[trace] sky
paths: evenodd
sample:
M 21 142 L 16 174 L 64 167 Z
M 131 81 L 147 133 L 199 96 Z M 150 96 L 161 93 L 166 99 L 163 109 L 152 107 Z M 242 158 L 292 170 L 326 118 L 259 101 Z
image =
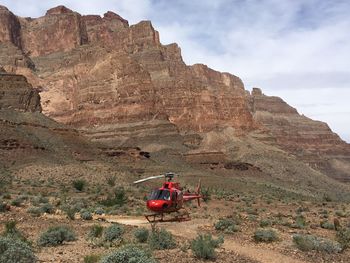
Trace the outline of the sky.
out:
M 350 1 L 346 0 L 179 0 L 88 0 L 81 1 L 62 0 L 0 0 L 0 4 L 4 5 L 17 15 L 36 17 L 44 15 L 47 9 L 59 5 L 64 5 L 82 14 L 102 14 L 109 10 L 117 13 L 133 24 L 143 20 L 151 20 L 156 30 L 160 31 L 160 39 L 163 44 L 177 42 L 181 48 L 184 61 L 188 64 L 203 63 L 216 70 L 231 73 L 240 77 L 249 91 L 253 87 L 260 87 L 266 95 L 281 97 L 292 106 L 298 109 L 299 113 L 316 120 L 327 122 L 331 128 L 345 140 L 350 141 Z

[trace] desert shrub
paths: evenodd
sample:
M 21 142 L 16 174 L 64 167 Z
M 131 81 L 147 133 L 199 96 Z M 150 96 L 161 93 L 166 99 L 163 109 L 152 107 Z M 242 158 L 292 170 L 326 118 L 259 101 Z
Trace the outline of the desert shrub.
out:
M 195 256 L 199 259 L 215 259 L 216 257 L 215 248 L 219 247 L 224 241 L 222 237 L 216 240 L 212 238 L 213 237 L 209 234 L 207 235 L 198 235 L 196 239 L 192 240 L 191 244 L 191 248 Z
M 12 178 L 11 173 L 4 169 L 5 168 L 0 167 L 0 192 L 3 192 L 7 185 L 8 186 L 12 182 Z
M 337 241 L 341 244 L 343 250 L 346 249 L 350 247 L 350 228 L 343 228 L 338 231 L 336 237 L 337 237 Z
M 69 205 L 65 205 L 61 208 L 66 214 L 68 219 L 73 220 L 75 219 L 75 215 L 78 211 L 78 209 L 74 206 Z
M 100 215 L 104 214 L 105 212 L 103 208 L 99 207 L 95 209 L 95 214 Z
M 27 242 L 27 240 L 23 234 L 17 229 L 17 222 L 15 221 L 12 220 L 5 222 L 5 229 L 3 233 L 2 232 L 2 236 L 7 237 L 12 239 L 16 239 L 25 242 Z
M 32 205 L 36 206 L 40 206 L 42 204 L 49 203 L 49 202 L 48 198 L 41 196 L 38 196 L 34 197 L 31 201 Z
M 302 229 L 306 227 L 307 225 L 305 216 L 304 216 L 300 214 L 295 217 L 295 222 L 292 226 L 293 228 L 297 228 Z
M 201 189 L 201 194 L 204 202 L 208 202 L 211 198 L 211 192 L 210 188 L 205 188 Z
M 341 251 L 342 249 L 341 245 L 337 242 L 325 238 L 321 238 L 316 236 L 310 235 L 298 234 L 293 236 L 293 241 L 297 247 L 298 248 L 303 251 L 309 251 L 313 250 L 318 251 L 329 253 L 337 253 Z
M 83 190 L 86 185 L 86 181 L 83 179 L 76 179 L 78 180 L 74 180 L 72 183 L 73 187 L 77 190 L 79 191 L 83 191 Z
M 8 205 L 0 200 L 0 212 L 4 212 L 8 211 Z
M 22 205 L 23 201 L 23 199 L 21 198 L 17 198 L 11 201 L 11 203 L 12 206 L 20 207 Z
M 336 215 L 340 217 L 347 217 L 347 213 L 345 211 L 341 211 L 339 210 L 335 212 L 335 216 Z
M 102 237 L 103 232 L 104 228 L 103 226 L 95 224 L 96 225 L 94 225 L 90 228 L 89 235 L 88 233 L 89 238 L 98 238 Z
M 56 246 L 61 245 L 64 241 L 68 241 L 67 242 L 76 240 L 76 237 L 74 232 L 69 228 L 65 226 L 58 226 L 54 227 L 50 227 L 46 232 L 42 233 L 38 240 L 38 245 L 41 246 L 48 246 L 46 247 L 52 246 Z
M 154 229 L 151 233 L 148 239 L 148 242 L 151 248 L 157 250 L 171 249 L 176 247 L 176 244 L 172 234 L 166 230 L 164 229 Z
M 114 189 L 114 190 L 113 194 L 108 196 L 106 199 L 100 201 L 101 204 L 108 207 L 115 206 L 121 207 L 122 206 L 126 203 L 127 199 L 125 190 L 123 190 L 125 189 L 121 187 Z
M 321 228 L 327 229 L 334 230 L 335 228 L 334 224 L 333 224 L 328 221 L 322 221 L 320 224 Z
M 116 184 L 117 176 L 115 175 L 108 175 L 110 176 L 106 176 L 106 181 L 109 186 L 114 187 Z
M 32 263 L 36 262 L 36 258 L 31 248 L 28 244 L 17 239 L 13 239 L 8 237 L 1 237 L 0 235 L 0 263 L 16 263 L 14 262 L 22 263 L 20 262 L 27 263 Z
M 257 242 L 270 242 L 277 241 L 278 239 L 278 234 L 276 230 L 269 228 L 267 229 L 260 229 L 256 230 L 253 236 L 254 240 Z
M 42 209 L 38 207 L 31 207 L 27 209 L 27 212 L 30 214 L 32 215 L 30 216 L 37 217 L 41 216 L 42 212 Z
M 100 262 L 98 261 L 102 258 L 101 257 L 100 255 L 90 254 L 92 255 L 88 255 L 84 257 L 84 263 L 95 263 Z
M 92 220 L 93 218 L 91 212 L 87 211 L 81 211 L 80 213 L 80 217 L 84 220 Z
M 265 227 L 271 226 L 272 224 L 271 220 L 267 219 L 262 219 L 259 224 L 260 226 L 260 227 L 264 228 Z
M 54 213 L 55 210 L 52 204 L 48 203 L 45 203 L 41 205 L 40 208 L 43 213 L 51 214 Z
M 239 228 L 234 220 L 230 219 L 219 219 L 214 225 L 215 229 L 220 231 L 224 231 L 226 233 L 231 233 L 239 231 Z
M 102 263 L 156 263 L 157 261 L 152 257 L 150 253 L 136 246 L 132 245 L 128 245 L 117 250 L 102 258 L 103 259 L 99 262 Z
M 148 240 L 149 234 L 149 233 L 148 229 L 144 228 L 138 228 L 134 233 L 134 237 L 136 238 L 138 242 L 143 243 L 144 243 Z
M 104 234 L 104 240 L 110 242 L 121 239 L 122 236 L 124 231 L 121 225 L 117 224 L 114 224 L 109 227 L 105 229 Z

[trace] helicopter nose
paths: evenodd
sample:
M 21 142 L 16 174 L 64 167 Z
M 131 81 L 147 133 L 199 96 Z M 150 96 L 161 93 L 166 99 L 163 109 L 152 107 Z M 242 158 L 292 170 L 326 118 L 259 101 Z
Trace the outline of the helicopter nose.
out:
M 168 207 L 168 203 L 166 201 L 160 200 L 151 200 L 147 202 L 147 206 L 150 210 L 155 211 L 162 211 L 162 210 L 167 208 Z

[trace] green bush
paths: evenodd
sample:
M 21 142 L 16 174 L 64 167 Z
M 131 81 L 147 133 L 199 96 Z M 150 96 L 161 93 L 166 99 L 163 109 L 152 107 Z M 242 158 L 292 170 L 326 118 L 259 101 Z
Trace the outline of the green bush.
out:
M 17 226 L 17 222 L 12 220 L 10 221 L 5 222 L 5 229 L 3 233 L 2 232 L 2 236 L 7 237 L 12 239 L 16 239 L 25 242 L 27 242 L 27 240 L 23 234 L 18 230 L 16 226 Z
M 116 184 L 117 176 L 115 175 L 108 175 L 110 176 L 106 176 L 106 180 L 108 185 L 112 187 L 114 187 Z
M 115 206 L 121 207 L 125 204 L 127 200 L 126 193 L 124 189 L 125 188 L 120 187 L 120 188 L 115 188 L 113 194 L 108 196 L 107 198 L 99 202 L 101 204 L 108 207 Z
M 17 239 L 13 239 L 8 237 L 1 237 L 0 235 L 0 263 L 33 263 L 37 261 L 35 256 L 31 248 L 28 244 Z
M 31 213 L 31 216 L 36 217 L 38 217 L 42 215 L 42 209 L 38 207 L 31 207 L 27 209 L 27 211 L 30 215 Z
M 327 229 L 334 230 L 335 228 L 334 224 L 333 224 L 328 221 L 322 221 L 320 224 L 321 228 Z
M 176 247 L 176 243 L 175 242 L 172 234 L 166 230 L 164 229 L 156 229 L 152 231 L 148 239 L 148 242 L 151 248 L 157 250 L 171 249 Z
M 267 219 L 263 219 L 261 220 L 259 225 L 261 225 L 259 226 L 263 228 L 266 227 L 273 225 L 272 224 L 271 220 Z
M 102 237 L 103 232 L 104 228 L 103 226 L 95 224 L 96 225 L 94 225 L 90 228 L 89 235 L 88 233 L 89 238 L 98 238 Z
M 195 256 L 199 259 L 215 259 L 216 257 L 215 248 L 219 247 L 224 241 L 222 237 L 216 240 L 214 240 L 210 234 L 206 235 L 198 235 L 196 239 L 192 240 L 191 244 L 191 248 Z
M 151 256 L 151 254 L 146 251 L 145 251 L 138 247 L 136 246 L 131 245 L 120 248 L 116 251 L 111 253 L 107 256 L 103 257 L 100 263 L 154 263 L 158 262 Z
M 76 179 L 78 180 L 74 180 L 72 183 L 74 188 L 79 191 L 83 191 L 84 187 L 85 189 L 86 181 L 83 179 Z
M 13 200 L 12 199 L 11 204 L 12 206 L 21 207 L 23 200 L 22 198 L 17 198 Z
M 149 234 L 149 233 L 148 229 L 144 228 L 141 228 L 137 229 L 134 233 L 134 235 L 138 242 L 143 243 L 144 243 L 148 240 Z
M 337 242 L 325 238 L 321 238 L 316 236 L 310 235 L 298 234 L 293 236 L 293 241 L 298 248 L 303 251 L 309 251 L 313 250 L 318 251 L 330 253 L 337 253 L 341 251 L 342 249 L 341 245 Z
M 292 226 L 293 228 L 297 228 L 301 229 L 306 228 L 307 225 L 305 216 L 299 214 L 299 216 L 298 214 L 295 218 L 295 222 Z
M 337 233 L 337 240 L 341 245 L 343 250 L 346 249 L 350 247 L 350 228 L 342 228 L 344 229 L 340 229 Z
M 110 242 L 121 239 L 122 236 L 124 231 L 121 225 L 115 224 L 114 224 L 109 227 L 105 229 L 104 234 L 104 240 Z
M 42 233 L 38 240 L 38 245 L 41 246 L 45 246 L 47 247 L 52 246 L 56 246 L 60 245 L 65 241 L 69 242 L 70 241 L 75 241 L 76 239 L 75 233 L 69 228 L 65 226 L 58 226 L 54 227 L 50 227 L 46 232 Z
M 43 213 L 51 214 L 55 212 L 55 210 L 52 204 L 49 203 L 45 203 L 41 205 L 40 208 Z
M 257 242 L 273 242 L 278 240 L 278 235 L 276 231 L 276 230 L 269 228 L 267 229 L 260 229 L 256 230 L 253 236 L 254 240 Z
M 239 230 L 239 226 L 237 226 L 236 222 L 231 219 L 219 219 L 214 225 L 215 229 L 220 231 L 224 231 L 225 233 L 229 233 L 238 232 Z
M 80 217 L 84 220 L 92 220 L 93 218 L 91 212 L 87 211 L 81 211 L 80 213 Z
M 3 202 L 2 203 L 0 199 L 0 212 L 7 212 L 9 209 L 9 207 L 7 203 Z
M 99 255 L 91 254 L 93 255 L 88 255 L 84 257 L 84 263 L 97 263 L 101 258 L 101 256 Z

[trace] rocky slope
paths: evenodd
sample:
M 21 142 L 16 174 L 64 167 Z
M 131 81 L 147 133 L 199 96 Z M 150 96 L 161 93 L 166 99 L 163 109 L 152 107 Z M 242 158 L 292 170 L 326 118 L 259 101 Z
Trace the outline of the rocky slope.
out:
M 0 7 L 0 64 L 9 72 L 24 74 L 33 85 L 40 88 L 42 98 L 41 102 L 43 113 L 62 123 L 73 125 L 94 140 L 121 145 L 137 144 L 152 149 L 175 148 L 185 155 L 190 150 L 197 155 L 202 151 L 216 152 L 229 151 L 222 145 L 209 143 L 206 139 L 208 133 L 221 131 L 229 128 L 233 129 L 232 136 L 253 136 L 257 142 L 277 146 L 335 178 L 346 181 L 350 179 L 349 168 L 350 147 L 331 131 L 327 125 L 299 115 L 297 111 L 278 98 L 265 96 L 258 89 L 249 94 L 239 78 L 228 73 L 220 73 L 200 64 L 188 66 L 183 62 L 178 44 L 162 45 L 158 33 L 149 21 L 143 21 L 130 27 L 128 22 L 113 12 L 107 12 L 103 17 L 91 15 L 83 16 L 62 6 L 47 11 L 45 16 L 38 18 L 22 18 L 16 16 L 4 7 Z M 219 142 L 227 145 L 232 144 L 231 139 L 226 137 Z M 206 144 L 212 147 L 209 151 Z

